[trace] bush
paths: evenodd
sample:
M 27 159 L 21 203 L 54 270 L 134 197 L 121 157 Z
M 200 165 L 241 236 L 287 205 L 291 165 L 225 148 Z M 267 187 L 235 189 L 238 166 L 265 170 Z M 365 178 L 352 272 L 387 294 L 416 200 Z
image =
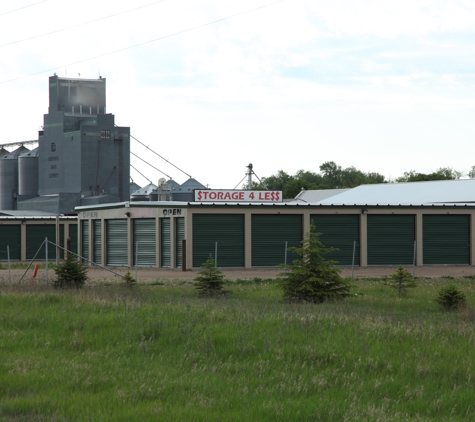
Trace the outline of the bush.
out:
M 454 311 L 460 308 L 465 306 L 466 300 L 466 295 L 461 291 L 458 288 L 454 283 L 449 283 L 438 292 L 438 296 L 435 300 L 438 305 L 445 311 Z
M 340 270 L 335 267 L 336 261 L 329 260 L 325 260 L 324 256 L 329 253 L 337 249 L 334 248 L 326 248 L 319 240 L 320 233 L 315 233 L 315 227 L 312 221 L 310 232 L 306 234 L 304 239 L 300 248 L 294 247 L 288 249 L 298 254 L 301 258 L 293 261 L 292 265 L 287 265 L 289 271 L 279 274 L 279 285 L 283 292 L 283 296 L 285 300 L 293 302 L 299 302 L 303 301 L 317 303 L 321 303 L 329 299 L 341 299 L 349 296 L 350 288 L 350 283 L 340 276 Z
M 79 261 L 72 253 L 68 253 L 66 259 L 62 262 L 56 267 L 54 269 L 57 278 L 53 282 L 55 288 L 82 288 L 87 280 L 87 270 L 83 263 Z
M 395 274 L 390 275 L 385 284 L 394 289 L 398 291 L 398 296 L 401 297 L 406 295 L 409 288 L 413 288 L 417 287 L 417 283 L 410 272 L 406 270 L 401 266 L 399 266 Z
M 128 272 L 122 277 L 127 287 L 133 287 L 137 285 L 137 280 L 131 275 L 130 271 L 126 271 Z
M 195 287 L 198 291 L 198 295 L 201 297 L 207 297 L 221 295 L 227 293 L 223 288 L 225 277 L 220 270 L 216 267 L 216 263 L 211 254 L 206 262 L 201 266 L 201 270 L 198 274 L 200 275 L 194 279 L 195 283 Z

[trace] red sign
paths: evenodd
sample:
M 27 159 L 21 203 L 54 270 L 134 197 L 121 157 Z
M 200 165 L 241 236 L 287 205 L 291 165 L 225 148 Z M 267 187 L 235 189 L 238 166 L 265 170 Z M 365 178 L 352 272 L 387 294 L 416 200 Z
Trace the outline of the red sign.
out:
M 195 201 L 198 202 L 282 202 L 282 191 L 254 191 L 232 190 L 195 190 Z

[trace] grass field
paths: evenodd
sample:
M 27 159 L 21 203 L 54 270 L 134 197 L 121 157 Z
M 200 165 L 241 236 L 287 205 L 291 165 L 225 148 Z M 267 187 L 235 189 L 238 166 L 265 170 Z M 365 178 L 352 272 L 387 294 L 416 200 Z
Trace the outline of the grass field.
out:
M 0 421 L 416 421 L 475 421 L 475 280 L 465 279 L 454 282 L 467 294 L 468 307 L 459 313 L 443 313 L 433 301 L 445 280 L 424 280 L 402 300 L 379 280 L 357 280 L 350 300 L 319 305 L 281 303 L 280 292 L 274 282 L 236 282 L 226 286 L 233 293 L 221 299 L 198 299 L 191 283 L 179 281 L 144 285 L 131 289 L 115 285 L 95 285 L 76 291 L 54 291 L 43 285 L 31 290 L 26 286 L 0 286 Z

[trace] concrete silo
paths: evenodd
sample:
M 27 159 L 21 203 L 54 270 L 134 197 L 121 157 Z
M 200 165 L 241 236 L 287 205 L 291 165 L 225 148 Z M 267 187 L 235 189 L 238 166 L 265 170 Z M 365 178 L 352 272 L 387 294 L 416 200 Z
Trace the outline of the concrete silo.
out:
M 15 150 L 1 157 L 0 158 L 0 210 L 17 210 L 18 183 L 18 157 L 24 153 L 30 151 L 26 148 L 22 146 Z
M 24 199 L 37 196 L 38 192 L 38 183 L 39 149 L 38 147 L 30 151 L 20 155 L 18 159 L 18 195 Z

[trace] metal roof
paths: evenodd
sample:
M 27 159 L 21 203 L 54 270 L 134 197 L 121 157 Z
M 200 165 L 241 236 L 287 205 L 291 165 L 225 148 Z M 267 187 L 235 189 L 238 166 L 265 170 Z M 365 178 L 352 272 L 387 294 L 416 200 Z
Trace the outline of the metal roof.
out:
M 319 201 L 314 204 L 322 205 L 389 205 L 393 206 L 406 205 L 440 205 L 471 204 L 475 203 L 475 179 L 463 179 L 461 180 L 449 180 L 418 182 L 374 184 L 370 185 L 362 185 L 337 195 Z
M 316 203 L 328 198 L 335 196 L 350 190 L 351 189 L 327 189 L 323 190 L 302 190 L 294 199 L 289 202 L 291 203 L 295 202 L 306 203 Z

